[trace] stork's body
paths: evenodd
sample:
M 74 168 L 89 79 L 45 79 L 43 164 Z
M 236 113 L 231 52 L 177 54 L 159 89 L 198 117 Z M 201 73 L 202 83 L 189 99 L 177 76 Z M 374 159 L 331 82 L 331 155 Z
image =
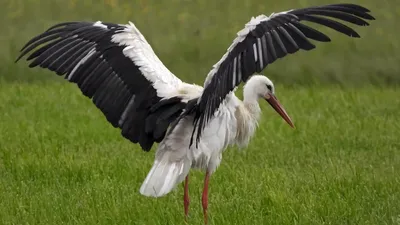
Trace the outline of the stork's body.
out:
M 239 147 L 246 147 L 255 131 L 260 117 L 261 111 L 258 101 L 261 96 L 274 95 L 273 90 L 267 87 L 273 88 L 273 83 L 267 78 L 259 75 L 251 77 L 244 89 L 244 98 L 243 102 L 235 96 L 234 91 L 228 95 L 218 111 L 204 128 L 202 137 L 196 145 L 191 145 L 192 132 L 194 128 L 194 117 L 184 117 L 165 137 L 158 147 L 156 152 L 155 161 L 140 190 L 142 194 L 148 196 L 159 197 L 169 193 L 176 185 L 185 179 L 184 191 L 185 215 L 187 217 L 189 203 L 188 184 L 189 180 L 188 175 L 190 168 L 199 169 L 206 172 L 205 183 L 203 191 L 202 203 L 205 219 L 207 221 L 208 194 L 208 181 L 210 176 L 217 168 L 221 163 L 223 151 L 227 149 L 228 146 L 235 145 Z M 203 89 L 194 85 L 189 89 L 180 89 L 179 92 L 185 95 L 185 99 L 196 99 L 201 96 Z M 190 146 L 188 151 L 187 146 Z
M 304 20 L 326 26 L 352 37 L 359 37 L 356 31 L 345 25 L 326 17 L 330 17 L 363 26 L 369 25 L 364 19 L 370 20 L 374 19 L 366 8 L 353 4 L 334 4 L 330 5 L 292 10 L 273 14 L 269 17 L 261 15 L 251 19 L 236 37 L 221 59 L 213 67 L 207 76 L 203 87 L 183 82 L 164 66 L 133 22 L 126 25 L 99 22 L 70 22 L 58 24 L 32 39 L 22 48 L 20 58 L 37 48 L 27 59 L 33 61 L 30 66 L 47 68 L 63 76 L 69 81 L 77 84 L 84 95 L 90 98 L 113 126 L 121 129 L 121 135 L 134 143 L 138 143 L 144 151 L 149 151 L 155 143 L 159 143 L 156 153 L 154 163 L 140 189 L 142 195 L 159 197 L 169 193 L 176 185 L 185 180 L 184 206 L 187 216 L 189 203 L 188 186 L 188 173 L 191 167 L 206 171 L 203 195 L 203 208 L 206 222 L 207 200 L 209 177 L 221 163 L 223 151 L 230 145 L 247 146 L 256 129 L 261 112 L 258 100 L 265 99 L 293 128 L 293 123 L 276 98 L 273 84 L 267 77 L 253 74 L 260 72 L 276 60 L 301 50 L 310 50 L 316 47 L 308 39 L 327 43 L 331 38 L 320 32 L 300 22 Z M 245 84 L 242 102 L 233 93 L 241 82 Z
M 146 195 L 159 197 L 170 192 L 172 188 L 186 177 L 190 168 L 194 168 L 213 173 L 220 164 L 222 157 L 222 153 L 228 146 L 236 144 L 241 147 L 245 147 L 248 143 L 252 135 L 254 134 L 261 111 L 258 102 L 258 95 L 252 94 L 255 86 L 261 85 L 259 82 L 249 82 L 249 86 L 245 87 L 244 91 L 249 93 L 245 97 L 243 102 L 235 96 L 233 92 L 229 94 L 220 108 L 204 128 L 203 134 L 201 140 L 195 145 L 190 145 L 194 125 L 193 117 L 189 116 L 182 119 L 171 132 L 169 132 L 157 148 L 154 165 L 143 185 L 141 189 L 141 193 Z M 252 78 L 256 81 L 263 80 L 272 84 L 265 76 L 255 76 Z M 192 96 L 194 100 L 203 93 L 199 90 L 198 96 Z M 148 180 L 152 178 L 152 182 Z

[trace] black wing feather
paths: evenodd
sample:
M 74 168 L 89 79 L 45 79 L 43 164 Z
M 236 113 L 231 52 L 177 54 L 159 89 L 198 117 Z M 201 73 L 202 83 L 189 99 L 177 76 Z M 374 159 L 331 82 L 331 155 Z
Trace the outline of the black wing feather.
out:
M 339 11 L 334 11 L 318 9 L 310 9 L 304 11 L 308 14 L 310 14 L 324 16 L 326 16 L 338 19 L 361 26 L 367 26 L 370 24 L 364 20 L 359 18 L 360 17 L 354 16 L 354 15 Z
M 299 47 L 295 40 L 293 38 L 283 26 L 279 26 L 278 29 L 279 33 L 282 37 L 281 39 L 286 41 L 285 46 L 287 46 L 288 50 L 288 53 L 292 54 L 298 50 L 299 50 Z
M 347 35 L 351 37 L 360 37 L 358 33 L 351 28 L 345 25 L 333 20 L 322 17 L 310 15 L 299 15 L 299 19 L 316 23 L 329 27 L 337 31 Z
M 374 20 L 375 18 L 366 12 L 365 11 L 361 11 L 353 10 L 353 9 L 342 6 L 333 5 L 329 5 L 323 8 L 330 10 L 343 12 L 360 17 L 364 19 L 370 20 Z
M 294 21 L 289 24 L 289 25 L 293 25 L 295 27 L 308 38 L 316 41 L 325 42 L 330 42 L 331 40 L 328 36 L 321 32 L 313 28 L 300 23 L 296 21 Z M 314 47 L 315 49 L 315 45 L 313 45 Z

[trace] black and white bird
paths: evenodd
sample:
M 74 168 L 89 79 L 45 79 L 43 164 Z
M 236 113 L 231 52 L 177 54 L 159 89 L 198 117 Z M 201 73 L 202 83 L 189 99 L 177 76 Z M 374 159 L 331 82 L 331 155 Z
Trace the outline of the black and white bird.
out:
M 146 196 L 159 197 L 169 193 L 179 183 L 185 180 L 184 197 L 185 214 L 187 217 L 189 204 L 188 187 L 188 174 L 191 167 L 206 171 L 202 201 L 205 220 L 207 224 L 208 190 L 209 177 L 218 167 L 222 158 L 222 152 L 229 146 L 236 145 L 242 147 L 247 146 L 256 129 L 261 112 L 258 100 L 265 99 L 283 118 L 290 126 L 294 127 L 291 119 L 277 100 L 273 83 L 265 76 L 255 75 L 276 60 L 301 49 L 307 51 L 316 48 L 310 40 L 329 43 L 330 37 L 300 22 L 306 21 L 326 26 L 351 37 L 360 37 L 355 30 L 337 21 L 342 20 L 356 25 L 365 26 L 370 25 L 364 20 L 373 20 L 369 10 L 361 6 L 353 4 L 333 4 L 323 6 L 303 8 L 254 17 L 239 32 L 225 54 L 212 68 L 205 80 L 203 87 L 183 82 L 163 65 L 141 33 L 133 23 L 123 25 L 101 22 L 68 22 L 58 24 L 32 39 L 23 47 L 17 60 L 29 53 L 27 60 L 33 60 L 29 66 L 47 68 L 71 82 L 76 83 L 84 95 L 90 98 L 113 126 L 121 129 L 122 136 L 134 143 L 139 143 L 143 151 L 149 151 L 155 143 L 159 143 L 155 156 L 155 161 L 140 189 L 140 193 Z M 245 82 L 243 102 L 237 98 L 234 93 L 238 85 Z

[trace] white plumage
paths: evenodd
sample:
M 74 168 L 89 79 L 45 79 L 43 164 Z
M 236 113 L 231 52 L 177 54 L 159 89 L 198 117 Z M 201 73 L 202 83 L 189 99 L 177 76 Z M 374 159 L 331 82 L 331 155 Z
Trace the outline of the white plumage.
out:
M 141 193 L 146 196 L 160 197 L 169 193 L 178 184 L 185 180 L 184 206 L 187 217 L 189 204 L 188 189 L 188 174 L 190 169 L 194 168 L 206 171 L 202 200 L 205 219 L 207 224 L 208 190 L 209 177 L 221 163 L 223 151 L 233 144 L 245 148 L 254 134 L 261 114 L 259 99 L 265 99 L 293 128 L 293 123 L 275 96 L 275 90 L 271 81 L 263 75 L 253 75 L 260 72 L 276 60 L 299 50 L 310 50 L 316 47 L 308 39 L 327 43 L 331 39 L 324 34 L 299 22 L 304 20 L 326 26 L 351 37 L 360 37 L 352 28 L 328 18 L 333 18 L 364 26 L 369 25 L 364 19 L 370 20 L 374 19 L 366 8 L 353 4 L 334 4 L 330 5 L 292 10 L 273 14 L 269 17 L 261 15 L 251 19 L 237 35 L 233 42 L 222 57 L 212 68 L 205 79 L 203 87 L 183 82 L 164 66 L 140 32 L 133 23 L 123 25 L 101 22 L 68 22 L 55 25 L 32 39 L 23 47 L 17 60 L 35 49 L 26 60 L 34 60 L 29 66 L 47 68 L 63 76 L 69 81 L 77 84 L 84 95 L 90 98 L 113 126 L 121 129 L 121 134 L 134 143 L 139 143 L 143 150 L 149 151 L 155 143 L 159 143 L 155 156 L 154 163 L 140 189 Z M 245 81 L 243 102 L 233 94 L 238 85 Z

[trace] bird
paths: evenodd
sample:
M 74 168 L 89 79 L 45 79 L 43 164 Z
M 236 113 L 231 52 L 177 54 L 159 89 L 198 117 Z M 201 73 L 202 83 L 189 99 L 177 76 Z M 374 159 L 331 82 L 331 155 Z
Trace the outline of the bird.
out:
M 264 100 L 294 129 L 294 123 L 276 96 L 274 84 L 270 79 L 260 73 L 269 65 L 277 60 L 301 50 L 308 51 L 317 47 L 311 41 L 322 42 L 332 41 L 327 35 L 303 23 L 304 21 L 325 26 L 350 37 L 359 38 L 359 34 L 342 21 L 361 26 L 369 26 L 368 20 L 376 20 L 370 14 L 370 10 L 357 4 L 343 3 L 308 7 L 252 17 L 238 33 L 222 58 L 212 66 L 202 86 L 185 82 L 178 78 L 163 64 L 134 23 L 118 24 L 99 21 L 93 22 L 80 21 L 57 23 L 28 41 L 22 48 L 16 62 L 28 54 L 29 68 L 40 67 L 54 72 L 68 81 L 76 84 L 84 96 L 90 98 L 112 126 L 119 129 L 123 137 L 140 146 L 147 153 L 156 145 L 154 162 L 139 190 L 142 195 L 152 197 L 161 197 L 169 193 L 179 184 L 184 183 L 184 216 L 187 220 L 190 202 L 188 188 L 190 169 L 199 169 L 205 173 L 202 203 L 204 223 L 208 224 L 208 191 L 210 176 L 216 171 L 222 160 L 222 154 L 228 147 L 235 146 L 246 148 L 256 131 L 261 115 L 260 100 Z M 244 84 L 242 101 L 234 94 L 240 84 Z

